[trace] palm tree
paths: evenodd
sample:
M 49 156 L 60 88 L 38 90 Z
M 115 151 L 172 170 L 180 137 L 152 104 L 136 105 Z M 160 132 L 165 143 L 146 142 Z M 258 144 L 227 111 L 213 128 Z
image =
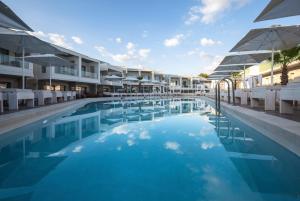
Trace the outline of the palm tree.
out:
M 141 80 L 143 80 L 143 76 L 139 75 L 137 78 L 139 83 L 139 93 L 141 93 L 141 84 L 142 84 Z
M 286 85 L 288 82 L 288 65 L 294 61 L 299 60 L 300 58 L 300 47 L 296 47 L 286 50 L 284 50 L 274 55 L 274 63 L 276 64 L 280 64 L 282 65 L 281 70 L 281 85 Z

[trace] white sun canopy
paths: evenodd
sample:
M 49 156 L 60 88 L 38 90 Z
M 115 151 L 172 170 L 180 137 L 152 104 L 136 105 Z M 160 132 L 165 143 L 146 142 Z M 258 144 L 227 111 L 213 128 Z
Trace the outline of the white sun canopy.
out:
M 285 17 L 300 15 L 300 1 L 298 0 L 271 0 L 264 10 L 261 13 L 255 20 L 255 22 L 259 22 L 260 21 L 273 19 Z
M 64 54 L 56 48 L 52 46 L 52 45 L 33 36 L 23 31 L 15 31 L 0 27 L 0 47 L 6 49 L 10 50 L 17 53 L 22 53 L 22 83 L 22 87 L 24 90 L 25 86 L 24 65 L 25 53 L 29 53 L 48 54 L 60 54 L 58 53 Z
M 29 31 L 33 31 L 30 27 L 17 16 L 10 8 L 1 1 L 0 2 L 0 25 L 1 27 L 10 28 L 16 29 Z
M 240 40 L 233 48 L 230 52 L 256 51 L 266 50 L 273 51 L 271 56 L 272 60 L 271 77 L 271 83 L 273 86 L 273 75 L 274 59 L 274 55 L 275 51 L 289 49 L 298 46 L 300 43 L 300 26 L 296 25 L 294 26 L 276 26 L 267 28 L 255 29 L 251 30 L 247 33 L 245 37 Z
M 56 66 L 60 67 L 67 66 L 71 66 L 72 64 L 68 61 L 62 58 L 52 54 L 46 54 L 42 55 L 36 55 L 26 56 L 25 59 L 26 61 L 40 65 L 44 66 L 48 66 L 50 69 L 49 83 L 51 87 L 52 84 L 52 66 Z

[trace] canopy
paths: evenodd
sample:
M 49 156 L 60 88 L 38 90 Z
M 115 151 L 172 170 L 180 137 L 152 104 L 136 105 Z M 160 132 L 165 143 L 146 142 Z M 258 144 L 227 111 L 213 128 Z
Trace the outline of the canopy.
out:
M 230 65 L 222 66 L 220 65 L 213 71 L 218 72 L 239 72 L 243 70 L 245 68 L 247 68 L 252 66 L 254 65 L 238 65 L 228 66 Z
M 16 29 L 29 31 L 33 31 L 30 27 L 17 16 L 10 8 L 1 1 L 0 2 L 0 25 L 1 27 L 10 28 Z
M 26 61 L 40 65 L 47 66 L 70 66 L 71 64 L 70 62 L 62 58 L 52 54 L 45 54 L 41 55 L 36 55 L 26 56 L 25 59 Z
M 255 65 L 271 57 L 271 52 L 269 53 L 259 53 L 247 54 L 243 54 L 229 55 L 224 58 L 220 64 L 220 66 L 227 66 L 225 65 L 232 66 L 241 66 L 245 65 L 250 66 Z
M 230 52 L 250 51 L 269 50 L 283 50 L 292 48 L 300 44 L 300 26 L 295 25 L 293 26 L 275 26 L 267 28 L 253 29 L 248 32 L 245 37 L 240 40 L 231 50 Z
M 22 53 L 22 89 L 26 88 L 25 87 L 24 63 L 25 56 L 25 52 L 28 53 L 52 54 L 59 54 L 59 53 L 63 54 L 63 53 L 53 46 L 48 43 L 41 40 L 23 31 L 15 31 L 3 28 L 0 27 L 0 47 L 3 48 L 10 50 L 17 53 Z
M 48 66 L 51 68 L 53 66 L 71 66 L 71 63 L 68 61 L 62 58 L 55 55 L 49 54 L 45 54 L 43 55 L 36 55 L 26 56 L 25 59 L 26 61 L 34 63 L 40 65 L 44 66 Z M 50 69 L 50 76 L 49 80 L 50 86 L 51 88 L 52 82 L 52 70 Z
M 115 75 L 108 75 L 104 77 L 106 78 L 104 79 L 109 80 L 122 80 L 123 78 L 124 77 L 120 77 Z
M 50 44 L 46 42 L 39 39 L 38 38 L 23 31 L 16 31 L 3 28 L 0 27 L 0 47 L 19 53 L 23 53 L 23 50 L 27 53 L 52 54 L 64 54 L 56 48 Z
M 273 19 L 291 16 L 300 15 L 300 1 L 298 0 L 271 0 L 267 6 L 255 20 L 255 22 L 259 22 L 260 21 Z
M 133 77 L 128 77 L 124 79 L 124 81 L 128 81 L 137 82 L 139 80 L 137 78 Z
M 271 59 L 272 57 L 271 76 L 271 85 L 273 85 L 273 79 L 274 57 L 274 52 L 277 50 L 283 50 L 292 48 L 298 46 L 300 43 L 300 26 L 297 25 L 293 26 L 275 26 L 268 28 L 254 29 L 249 32 L 243 39 L 239 41 L 231 51 L 231 52 L 248 51 L 271 50 L 272 52 Z

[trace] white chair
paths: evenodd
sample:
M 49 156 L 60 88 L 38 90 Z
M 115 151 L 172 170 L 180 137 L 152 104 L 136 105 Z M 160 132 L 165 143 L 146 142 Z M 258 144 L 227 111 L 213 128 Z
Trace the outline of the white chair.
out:
M 38 105 L 41 106 L 45 105 L 45 103 L 48 99 L 52 105 L 53 101 L 53 96 L 51 91 L 47 90 L 35 90 L 33 91 L 34 93 L 35 99 L 39 100 L 38 101 Z
M 71 100 L 72 95 L 71 91 L 63 91 L 63 97 L 64 101 L 68 101 Z
M 279 108 L 280 113 L 291 114 L 293 113 L 293 105 L 295 101 L 300 101 L 300 81 L 296 81 L 289 83 L 289 84 L 281 89 L 279 95 L 279 100 L 280 110 Z
M 76 100 L 76 91 L 71 91 L 71 100 Z
M 3 99 L 3 95 L 1 91 L 0 94 L 0 113 L 3 113 L 4 112 Z
M 28 107 L 33 108 L 34 106 L 34 94 L 32 90 L 30 89 L 21 89 L 9 88 L 5 89 L 1 89 L 1 91 L 3 95 L 3 100 L 8 100 L 9 110 L 18 110 L 19 108 L 19 101 L 22 100 L 26 101 L 27 108 Z
M 244 105 L 248 105 L 249 90 L 245 89 L 236 89 L 235 92 L 235 100 L 236 104 Z
M 57 103 L 58 102 L 63 101 L 64 97 L 63 92 L 61 91 L 52 91 L 53 101 L 52 99 L 53 103 Z
M 267 87 L 259 87 L 255 88 L 252 88 L 249 94 L 250 100 L 250 106 L 253 107 L 259 107 L 259 101 L 262 100 L 264 101 L 264 110 L 267 111 L 275 111 L 276 95 L 279 88 L 273 87 L 265 88 Z

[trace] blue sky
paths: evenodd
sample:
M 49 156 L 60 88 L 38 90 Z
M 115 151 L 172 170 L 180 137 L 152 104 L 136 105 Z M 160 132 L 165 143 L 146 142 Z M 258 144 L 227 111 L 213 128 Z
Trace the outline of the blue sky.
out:
M 82 1 L 68 0 L 53 0 L 49 1 L 39 0 L 4 0 L 23 20 L 35 30 L 38 37 L 56 44 L 66 47 L 112 64 L 131 67 L 145 67 L 169 73 L 186 75 L 197 74 L 203 72 L 208 72 L 214 68 L 222 58 L 251 28 L 270 26 L 274 24 L 288 25 L 293 24 L 298 24 L 300 17 L 293 17 L 257 23 L 252 22 L 270 0 L 138 0 L 86 0 Z

